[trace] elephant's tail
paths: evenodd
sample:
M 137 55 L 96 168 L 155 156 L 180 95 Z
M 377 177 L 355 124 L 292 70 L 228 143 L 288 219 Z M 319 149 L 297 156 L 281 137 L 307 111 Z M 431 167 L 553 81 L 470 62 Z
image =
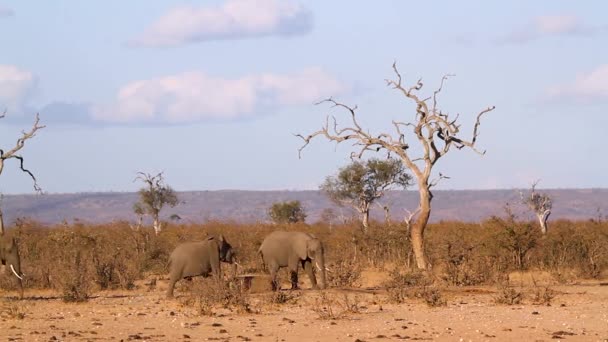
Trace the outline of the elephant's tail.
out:
M 266 271 L 266 266 L 264 260 L 263 254 L 261 248 L 258 251 L 258 255 L 260 256 L 261 262 L 262 270 Z
M 171 257 L 169 258 L 168 259 L 165 265 L 165 269 L 163 270 L 168 271 L 170 268 L 172 260 Z

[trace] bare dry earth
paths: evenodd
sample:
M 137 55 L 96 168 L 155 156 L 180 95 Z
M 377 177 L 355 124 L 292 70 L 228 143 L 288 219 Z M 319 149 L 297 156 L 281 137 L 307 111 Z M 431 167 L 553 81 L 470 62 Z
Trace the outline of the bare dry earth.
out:
M 160 280 L 155 288 L 149 289 L 144 285 L 133 291 L 113 291 L 97 293 L 88 303 L 65 303 L 53 292 L 27 291 L 25 300 L 16 300 L 15 293 L 0 292 L 0 340 L 17 341 L 206 341 L 378 341 L 419 340 L 454 341 L 546 341 L 555 340 L 578 341 L 608 341 L 608 286 L 601 286 L 599 282 L 587 282 L 581 285 L 551 286 L 557 293 L 550 306 L 540 306 L 528 304 L 508 306 L 494 303 L 497 288 L 485 287 L 449 288 L 442 292 L 449 303 L 445 307 L 431 308 L 416 299 L 400 305 L 388 303 L 386 293 L 376 287 L 386 275 L 380 272 L 364 272 L 363 287 L 358 289 L 332 289 L 324 291 L 305 290 L 292 292 L 284 290 L 286 294 L 299 296 L 296 301 L 284 304 L 269 304 L 270 293 L 251 293 L 252 309 L 257 312 L 245 314 L 219 308 L 213 316 L 200 316 L 194 306 L 183 304 L 188 297 L 183 285 L 177 289 L 177 299 L 164 300 L 165 280 Z M 336 319 L 322 319 L 330 306 Z M 353 310 L 345 310 L 346 297 Z M 319 298 L 325 293 L 325 301 Z

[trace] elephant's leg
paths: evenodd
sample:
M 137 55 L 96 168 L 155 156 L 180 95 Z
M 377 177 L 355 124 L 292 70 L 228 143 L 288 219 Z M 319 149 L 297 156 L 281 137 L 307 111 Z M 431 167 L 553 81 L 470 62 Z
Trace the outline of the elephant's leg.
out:
M 313 266 L 313 262 L 309 260 L 304 260 L 306 261 L 302 261 L 302 266 L 304 269 L 310 280 L 312 288 L 314 289 L 318 289 L 316 278 L 314 272 Z
M 171 274 L 166 294 L 167 299 L 168 298 L 173 298 L 173 293 L 176 282 L 180 279 L 180 277 L 172 275 Z
M 277 280 L 277 275 L 279 268 L 279 266 L 275 263 L 269 263 L 267 266 L 268 269 L 270 274 L 272 290 L 275 291 L 280 290 L 280 285 L 278 281 Z
M 211 272 L 218 286 L 221 286 L 223 282 L 221 281 L 223 280 L 222 275 L 220 263 L 218 258 L 217 263 L 214 262 L 216 261 L 212 261 L 211 268 Z
M 294 259 L 290 259 L 288 263 L 288 267 L 290 275 L 291 285 L 291 290 L 297 290 L 298 288 L 298 267 L 299 259 L 297 258 L 292 258 Z
M 20 299 L 23 299 L 24 295 L 24 292 L 23 283 L 22 279 L 18 279 L 19 288 L 20 292 Z

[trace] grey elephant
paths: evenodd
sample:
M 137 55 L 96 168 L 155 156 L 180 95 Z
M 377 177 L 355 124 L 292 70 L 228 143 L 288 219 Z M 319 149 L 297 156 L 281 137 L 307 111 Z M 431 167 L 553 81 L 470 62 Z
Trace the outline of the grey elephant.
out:
M 17 244 L 15 238 L 12 238 L 1 233 L 0 238 L 0 259 L 1 265 L 5 267 L 9 270 L 14 274 L 18 281 L 20 292 L 20 297 L 23 298 L 23 275 L 21 272 L 20 258 Z
M 210 237 L 202 241 L 188 242 L 180 244 L 174 249 L 169 258 L 168 264 L 170 275 L 170 280 L 166 294 L 168 298 L 172 298 L 175 284 L 178 281 L 185 278 L 190 279 L 191 277 L 200 276 L 206 277 L 213 275 L 219 282 L 222 277 L 220 262 L 233 264 L 235 273 L 236 273 L 235 253 L 231 246 L 221 234 L 219 237 Z
M 298 265 L 301 265 L 307 274 L 314 289 L 325 288 L 326 285 L 324 252 L 324 248 L 322 242 L 312 234 L 301 232 L 295 232 L 275 231 L 266 237 L 259 248 L 259 252 L 265 265 L 270 273 L 273 291 L 280 288 L 277 278 L 277 273 L 280 267 L 287 267 L 290 273 L 291 283 L 291 289 L 298 289 Z M 314 272 L 313 266 L 318 267 L 320 278 L 320 284 L 318 287 Z

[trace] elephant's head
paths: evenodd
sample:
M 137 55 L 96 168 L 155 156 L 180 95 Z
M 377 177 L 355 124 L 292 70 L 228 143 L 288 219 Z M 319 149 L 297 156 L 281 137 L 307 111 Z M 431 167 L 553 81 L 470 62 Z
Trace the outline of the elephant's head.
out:
M 232 269 L 233 277 L 236 277 L 237 273 L 237 269 L 236 252 L 223 236 L 224 235 L 220 235 L 218 241 L 219 239 L 220 255 L 220 261 L 228 263 L 233 265 Z
M 316 267 L 319 272 L 320 282 L 319 286 L 322 290 L 326 285 L 326 271 L 324 257 L 324 250 L 322 242 L 316 238 L 312 238 L 307 241 L 306 246 L 306 255 Z
M 218 239 L 219 243 L 220 253 L 220 260 L 223 262 L 229 263 L 231 264 L 235 262 L 235 253 L 232 247 L 223 236 L 224 235 L 220 235 Z
M 13 274 L 22 281 L 23 274 L 21 273 L 20 262 L 20 258 L 17 244 L 15 239 L 2 236 L 0 239 L 0 263 L 10 269 Z

